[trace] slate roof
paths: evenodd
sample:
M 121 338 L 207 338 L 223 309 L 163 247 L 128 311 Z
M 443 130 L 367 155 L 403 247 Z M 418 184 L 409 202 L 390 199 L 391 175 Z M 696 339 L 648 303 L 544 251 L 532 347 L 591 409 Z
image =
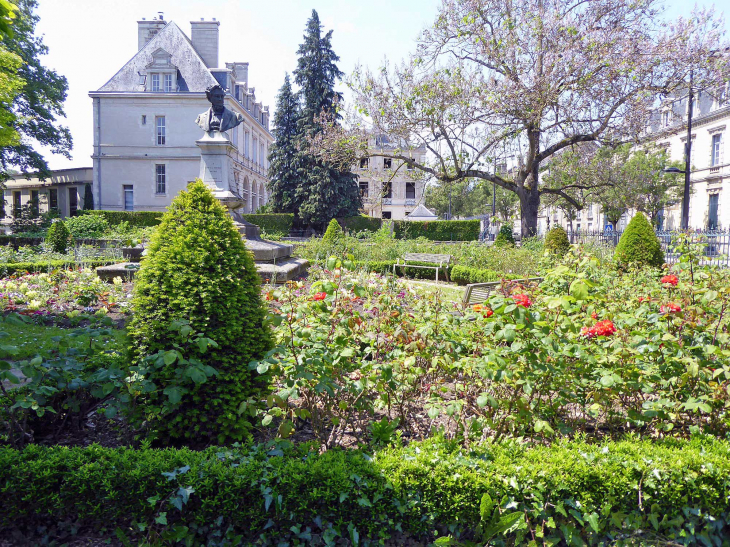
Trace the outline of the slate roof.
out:
M 97 91 L 104 92 L 139 92 L 144 91 L 144 86 L 139 84 L 140 74 L 146 74 L 146 67 L 153 62 L 153 53 L 160 48 L 171 54 L 171 63 L 178 68 L 178 83 L 181 91 L 204 92 L 208 86 L 217 83 L 210 71 L 194 48 L 189 38 L 174 22 L 170 21 L 105 84 Z

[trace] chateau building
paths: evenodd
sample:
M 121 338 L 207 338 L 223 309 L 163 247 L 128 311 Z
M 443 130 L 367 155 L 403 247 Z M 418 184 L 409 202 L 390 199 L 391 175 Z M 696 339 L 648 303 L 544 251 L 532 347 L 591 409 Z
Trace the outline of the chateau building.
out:
M 255 89 L 249 86 L 248 62 L 219 63 L 219 21 L 192 21 L 190 38 L 173 22 L 165 21 L 161 12 L 157 18 L 137 21 L 138 51 L 107 83 L 89 94 L 93 101 L 94 138 L 93 161 L 93 191 L 95 208 L 114 210 L 164 210 L 180 190 L 200 174 L 200 150 L 195 142 L 204 135 L 196 123 L 196 117 L 210 107 L 204 91 L 217 82 L 226 90 L 225 107 L 244 116 L 244 122 L 227 133 L 236 150 L 233 176 L 238 192 L 245 202 L 243 212 L 253 212 L 268 201 L 267 187 L 268 151 L 273 139 L 269 129 L 269 109 L 256 100 Z
M 730 228 L 730 153 L 727 149 L 727 142 L 730 135 L 730 83 L 717 89 L 697 91 L 693 100 L 690 170 L 691 191 L 689 213 L 689 228 L 696 230 L 726 230 Z M 670 160 L 684 163 L 684 152 L 687 139 L 687 121 L 689 109 L 688 93 L 666 98 L 653 113 L 643 138 L 661 149 L 665 149 Z M 607 224 L 597 203 L 584 208 L 572 222 L 573 230 L 603 230 Z M 570 223 L 563 213 L 554 208 L 544 208 L 539 219 L 539 232 L 544 233 L 550 227 L 560 225 L 567 228 Z M 661 212 L 659 228 L 672 230 L 681 228 L 681 199 Z M 616 228 L 621 231 L 634 215 L 635 211 L 627 209 Z M 683 175 L 676 175 L 682 185 L 684 181 Z
M 368 158 L 361 159 L 359 164 L 353 170 L 359 177 L 359 185 L 365 212 L 368 216 L 386 219 L 403 220 L 423 202 L 425 187 L 425 181 L 417 179 L 415 169 L 403 162 L 381 157 L 375 155 Z M 369 143 L 370 153 L 374 154 L 387 149 L 396 149 L 387 136 L 380 135 L 371 139 Z M 423 163 L 426 153 L 425 146 L 409 151 L 415 161 Z

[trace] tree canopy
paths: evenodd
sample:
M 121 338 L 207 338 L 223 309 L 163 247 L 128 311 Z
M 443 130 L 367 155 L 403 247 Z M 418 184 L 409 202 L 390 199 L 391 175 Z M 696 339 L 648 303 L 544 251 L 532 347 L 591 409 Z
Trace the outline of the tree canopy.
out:
M 292 89 L 289 75 L 287 72 L 284 84 L 278 93 L 274 122 L 274 128 L 273 133 L 275 140 L 270 148 L 269 159 L 270 164 L 269 173 L 270 202 L 273 210 L 283 213 L 296 213 L 296 189 L 299 178 L 297 167 L 298 145 L 297 147 L 298 124 L 301 115 L 300 106 L 296 95 Z
M 405 64 L 373 71 L 358 69 L 350 81 L 361 123 L 346 137 L 350 140 L 367 124 L 375 131 L 399 137 L 406 145 L 389 156 L 409 160 L 408 148 L 423 145 L 429 150 L 428 161 L 414 162 L 415 167 L 444 182 L 474 178 L 490 181 L 519 196 L 523 235 L 535 234 L 541 197 L 545 194 L 557 195 L 577 206 L 573 191 L 585 189 L 580 184 L 549 188 L 539 178 L 542 164 L 561 150 L 583 142 L 617 142 L 637 139 L 645 129 L 657 96 L 668 95 L 685 86 L 691 69 L 697 87 L 708 87 L 720 83 L 727 57 L 712 56 L 713 49 L 724 46 L 723 30 L 710 11 L 698 11 L 691 20 L 679 19 L 669 26 L 662 18 L 659 0 L 632 2 L 616 0 L 443 0 L 433 27 L 423 33 L 417 50 Z M 496 173 L 489 167 L 501 157 L 505 142 L 517 143 L 521 152 L 519 168 L 506 174 Z M 333 132 L 336 138 L 325 147 L 335 151 L 343 136 Z M 360 139 L 359 154 L 368 154 Z
M 60 125 L 57 120 L 65 116 L 63 105 L 67 95 L 68 85 L 66 78 L 47 68 L 41 62 L 41 57 L 48 52 L 48 48 L 43 44 L 42 37 L 35 35 L 35 28 L 39 18 L 34 12 L 37 6 L 37 0 L 17 0 L 18 13 L 12 24 L 12 36 L 8 36 L 3 42 L 8 51 L 23 60 L 17 71 L 17 77 L 24 82 L 22 89 L 3 110 L 13 113 L 12 127 L 19 137 L 14 142 L 0 148 L 0 177 L 6 178 L 13 166 L 23 171 L 37 171 L 43 176 L 48 176 L 48 164 L 44 157 L 35 149 L 36 145 L 49 147 L 53 153 L 62 155 L 69 158 L 72 145 L 71 135 L 68 128 Z

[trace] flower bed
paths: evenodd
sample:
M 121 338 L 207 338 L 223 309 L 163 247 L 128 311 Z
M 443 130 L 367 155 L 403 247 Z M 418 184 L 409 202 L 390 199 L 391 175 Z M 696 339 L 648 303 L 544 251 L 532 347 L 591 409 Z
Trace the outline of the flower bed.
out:
M 98 312 L 103 313 L 114 312 L 128 315 L 131 292 L 131 285 L 117 278 L 113 284 L 106 283 L 99 279 L 93 270 L 83 269 L 81 270 L 56 270 L 50 273 L 35 273 L 0 279 L 0 312 L 17 312 L 30 315 L 62 315 L 73 317 L 83 312 L 90 313 Z
M 650 269 L 621 273 L 589 256 L 570 257 L 567 263 L 547 273 L 540 287 L 508 283 L 477 310 L 442 300 L 438 294 L 421 295 L 402 282 L 373 274 L 346 271 L 352 263 L 329 259 L 329 271 L 312 269 L 312 285 L 296 284 L 269 292 L 279 346 L 258 366 L 259 372 L 274 375 L 279 387 L 264 417 L 280 436 L 291 436 L 302 418 L 311 423 L 313 435 L 329 445 L 365 442 L 375 436 L 373 420 L 385 419 L 379 429 L 412 438 L 430 435 L 435 428 L 464 441 L 511 436 L 542 442 L 582 434 L 619 437 L 629 432 L 654 436 L 686 436 L 698 430 L 724 437 L 730 430 L 730 271 L 676 269 L 670 284 L 659 270 Z

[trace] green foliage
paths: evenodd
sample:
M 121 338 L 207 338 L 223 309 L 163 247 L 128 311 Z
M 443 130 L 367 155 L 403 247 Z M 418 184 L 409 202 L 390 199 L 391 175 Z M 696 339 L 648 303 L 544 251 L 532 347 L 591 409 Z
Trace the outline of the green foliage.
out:
M 15 127 L 16 121 L 16 114 L 6 105 L 11 105 L 22 90 L 25 83 L 23 79 L 18 76 L 18 72 L 22 66 L 23 62 L 22 58 L 14 53 L 7 51 L 4 47 L 0 46 L 0 106 L 0 147 L 3 147 L 20 144 L 20 135 Z M 0 32 L 2 25 L 4 18 L 0 17 Z
M 15 389 L 3 389 L 0 398 L 0 428 L 11 445 L 20 446 L 49 435 L 57 435 L 65 428 L 75 423 L 79 425 L 94 411 L 107 402 L 111 403 L 118 395 L 121 402 L 128 395 L 123 395 L 125 373 L 120 369 L 125 360 L 123 352 L 109 343 L 112 339 L 111 320 L 107 317 L 97 318 L 91 317 L 92 321 L 87 327 L 74 330 L 63 336 L 54 337 L 55 347 L 48 358 L 37 355 L 29 359 L 17 361 L 11 366 L 7 359 L 15 359 L 19 352 L 16 346 L 0 345 L 0 379 Z M 2 321 L 15 326 L 30 322 L 28 318 L 12 313 Z M 72 345 L 73 339 L 84 337 L 87 342 L 82 346 Z M 112 405 L 105 410 L 108 418 L 116 414 L 116 407 Z M 21 379 L 12 368 L 22 371 L 24 381 L 21 386 Z
M 247 221 L 260 227 L 260 229 L 268 234 L 274 234 L 282 236 L 288 236 L 293 225 L 294 215 L 290 213 L 274 214 L 276 213 L 269 213 L 267 214 L 243 214 L 242 217 Z
M 509 246 L 513 246 L 515 243 L 512 226 L 509 224 L 505 224 L 501 226 L 501 227 L 495 239 L 494 246 L 499 247 Z
M 545 238 L 544 248 L 552 254 L 562 257 L 570 250 L 570 242 L 566 231 L 561 226 L 557 226 L 548 232 Z
M 464 285 L 472 283 L 482 283 L 499 281 L 504 278 L 507 279 L 513 277 L 512 275 L 487 269 L 479 269 L 467 267 L 468 266 L 454 265 L 449 276 L 451 280 L 461 285 Z
M 213 367 L 218 373 L 216 377 L 198 385 L 182 398 L 180 405 L 172 416 L 162 413 L 167 396 L 163 379 L 175 374 L 175 362 L 166 362 L 167 368 L 162 370 L 157 390 L 139 397 L 143 413 L 137 417 L 141 423 L 144 419 L 162 442 L 185 439 L 188 443 L 202 444 L 246 439 L 250 425 L 246 416 L 238 413 L 239 405 L 259 392 L 261 386 L 256 383 L 256 373 L 247 367 L 250 361 L 261 356 L 271 345 L 260 297 L 260 280 L 253 261 L 230 217 L 203 182 L 198 180 L 175 197 L 153 237 L 135 282 L 134 315 L 130 328 L 135 362 L 139 365 L 145 357 L 164 352 L 175 351 L 175 345 L 188 347 L 188 336 L 193 332 L 216 341 L 218 348 L 190 346 L 185 358 Z M 170 323 L 182 320 L 190 322 L 186 329 L 170 329 Z
M 94 208 L 93 197 L 92 184 L 86 184 L 84 190 L 83 205 L 83 209 L 88 210 L 93 210 Z
M 420 237 L 435 241 L 475 241 L 479 238 L 480 224 L 479 220 L 428 221 L 418 221 L 394 220 L 395 234 L 396 238 L 403 239 L 412 239 Z
M 41 153 L 33 148 L 34 143 L 51 151 L 69 158 L 72 145 L 71 133 L 68 128 L 60 125 L 58 121 L 65 117 L 63 105 L 67 95 L 68 85 L 66 78 L 42 65 L 42 60 L 48 52 L 48 48 L 43 44 L 42 36 L 36 35 L 36 28 L 39 18 L 35 13 L 38 4 L 37 0 L 17 0 L 18 13 L 12 24 L 13 35 L 3 40 L 3 46 L 10 52 L 20 57 L 23 61 L 16 74 L 24 83 L 22 91 L 15 96 L 9 107 L 15 117 L 13 128 L 21 137 L 19 141 L 9 146 L 0 147 L 0 178 L 6 174 L 9 167 L 14 166 L 25 172 L 38 172 L 47 176 L 49 172 L 48 165 Z
M 730 444 L 701 438 L 691 441 L 631 441 L 590 444 L 578 441 L 547 447 L 528 447 L 512 442 L 470 447 L 466 452 L 455 444 L 437 440 L 384 449 L 374 454 L 336 449 L 320 453 L 316 446 L 281 443 L 229 449 L 213 448 L 203 451 L 88 447 L 80 448 L 29 446 L 22 451 L 0 447 L 0 489 L 3 493 L 0 533 L 33 544 L 44 531 L 62 538 L 79 527 L 88 531 L 113 530 L 130 543 L 205 543 L 213 536 L 230 545 L 297 543 L 348 541 L 356 545 L 383 542 L 455 545 L 489 537 L 494 545 L 526 545 L 535 536 L 556 545 L 605 545 L 622 536 L 683 545 L 721 544 L 730 532 L 726 495 L 730 473 Z
M 72 235 L 65 222 L 61 220 L 56 220 L 50 227 L 47 232 L 46 241 L 53 251 L 59 253 L 65 253 L 69 244 L 72 244 Z
M 440 217 L 447 215 L 450 207 L 452 217 L 467 217 L 486 214 L 488 210 L 491 214 L 492 192 L 491 183 L 475 179 L 469 179 L 456 182 L 430 184 L 426 186 L 424 200 L 427 207 Z
M 338 219 L 344 230 L 351 234 L 355 234 L 361 232 L 376 232 L 382 226 L 382 219 L 363 215 L 358 215 L 356 216 L 346 217 Z
M 74 217 L 68 218 L 63 222 L 75 239 L 93 239 L 102 237 L 109 229 L 109 224 L 106 218 L 100 215 L 83 215 Z
M 660 242 L 655 233 L 654 229 L 642 213 L 637 212 L 630 222 L 621 237 L 614 254 L 616 261 L 625 265 L 649 266 L 660 267 L 664 264 L 664 255 Z
M 76 261 L 72 256 L 67 259 L 62 259 L 40 260 L 29 262 L 0 262 L 0 272 L 2 275 L 9 276 L 18 274 L 40 272 L 46 272 L 77 267 L 97 267 L 116 263 L 122 261 L 119 259 L 92 259 L 80 261 Z
M 322 238 L 323 243 L 332 244 L 338 243 L 343 238 L 343 232 L 337 220 L 333 218 L 329 223 L 327 229 Z
M 82 209 L 78 211 L 78 216 L 100 216 L 106 219 L 107 223 L 113 227 L 118 225 L 123 222 L 127 222 L 129 226 L 138 227 L 151 227 L 159 225 L 163 213 L 158 211 L 115 211 Z
M 297 143 L 298 125 L 301 115 L 299 102 L 291 87 L 290 77 L 287 73 L 282 87 L 279 91 L 274 117 L 274 142 L 269 149 L 269 175 L 270 203 L 275 211 L 281 213 L 295 213 L 297 209 L 297 200 L 296 191 L 301 179 L 301 175 L 297 168 L 298 147 Z

